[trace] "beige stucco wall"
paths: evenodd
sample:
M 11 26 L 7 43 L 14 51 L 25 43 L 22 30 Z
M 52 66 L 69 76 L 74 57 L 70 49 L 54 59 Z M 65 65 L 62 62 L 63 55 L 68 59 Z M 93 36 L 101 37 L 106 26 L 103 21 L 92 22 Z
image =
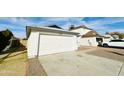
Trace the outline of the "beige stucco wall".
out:
M 98 44 L 96 40 L 96 37 L 84 37 L 86 38 L 81 38 L 79 42 L 80 45 L 87 46 L 97 46 Z
M 39 32 L 31 32 L 31 33 L 28 39 L 27 46 L 28 58 L 32 58 L 36 56 L 37 56 L 38 44 Z
M 91 31 L 92 30 L 81 28 L 77 29 L 71 30 L 71 32 L 76 32 L 81 34 L 79 35 L 85 35 L 86 33 Z

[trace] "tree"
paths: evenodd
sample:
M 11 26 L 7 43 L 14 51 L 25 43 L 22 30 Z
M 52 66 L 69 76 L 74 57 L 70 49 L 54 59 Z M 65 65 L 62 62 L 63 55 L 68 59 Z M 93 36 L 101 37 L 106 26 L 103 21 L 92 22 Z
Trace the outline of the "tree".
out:
M 124 34 L 119 34 L 119 38 L 122 39 L 124 38 Z
M 7 29 L 5 30 L 0 32 L 0 53 L 8 44 L 9 46 L 10 40 L 13 36 L 14 37 L 12 33 L 9 29 Z

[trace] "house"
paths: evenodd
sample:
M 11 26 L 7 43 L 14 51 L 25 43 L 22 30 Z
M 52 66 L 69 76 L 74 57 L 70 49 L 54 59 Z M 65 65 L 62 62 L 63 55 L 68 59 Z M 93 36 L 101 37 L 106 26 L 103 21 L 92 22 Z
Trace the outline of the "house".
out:
M 74 32 L 81 33 L 78 35 L 84 35 L 88 32 L 93 30 L 89 28 L 84 25 L 79 26 L 75 27 L 73 26 L 75 25 L 71 25 L 70 29 L 69 30 L 69 31 Z
M 73 51 L 78 49 L 78 46 L 77 37 L 79 33 L 73 32 L 69 32 L 57 27 L 57 26 L 41 27 L 35 27 L 27 26 L 26 29 L 27 38 L 28 40 L 27 45 L 28 57 L 30 58 L 37 57 L 41 55 L 45 55 L 50 54 L 64 52 L 69 51 Z
M 101 43 L 103 40 L 103 36 L 99 35 L 95 30 L 89 28 L 84 25 L 82 25 L 77 27 L 71 26 L 69 30 L 71 31 L 69 32 L 76 32 L 81 34 L 79 34 L 80 36 L 78 38 L 78 42 L 79 46 L 83 45 L 84 46 L 98 46 L 100 42 Z
M 115 39 L 109 34 L 105 34 L 107 35 L 102 35 L 104 36 L 103 41 L 106 42 L 110 42 L 108 41 Z
M 111 32 L 107 34 L 111 35 L 113 39 L 120 39 L 120 33 L 118 32 Z
M 103 36 L 108 37 L 112 40 L 115 39 L 120 39 L 120 33 L 118 32 L 112 32 L 108 33 L 108 32 Z
M 106 42 L 111 41 L 109 40 L 121 39 L 120 37 L 120 33 L 116 32 L 109 32 L 111 33 L 106 32 L 106 34 L 104 36 L 103 41 Z

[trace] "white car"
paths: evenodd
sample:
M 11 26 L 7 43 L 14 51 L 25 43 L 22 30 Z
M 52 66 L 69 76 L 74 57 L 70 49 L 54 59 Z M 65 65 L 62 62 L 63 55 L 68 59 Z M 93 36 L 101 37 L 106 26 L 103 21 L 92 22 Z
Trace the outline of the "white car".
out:
M 119 47 L 124 48 L 124 40 L 112 40 L 108 42 L 103 42 L 102 45 L 104 47 Z

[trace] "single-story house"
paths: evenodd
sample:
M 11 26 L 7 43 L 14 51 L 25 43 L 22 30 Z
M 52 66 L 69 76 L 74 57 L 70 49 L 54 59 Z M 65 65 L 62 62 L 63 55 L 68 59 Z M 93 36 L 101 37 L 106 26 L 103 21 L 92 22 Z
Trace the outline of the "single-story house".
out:
M 63 52 L 77 50 L 78 48 L 77 35 L 78 37 L 79 33 L 73 32 L 69 32 L 57 27 L 56 28 L 52 26 L 48 27 L 35 27 L 27 26 L 26 28 L 26 32 L 28 40 L 27 45 L 28 57 L 30 58 L 37 57 L 37 56 L 50 54 Z
M 75 26 L 71 27 L 70 26 L 70 30 L 69 28 L 70 32 L 75 32 L 80 33 L 80 36 L 78 38 L 78 42 L 79 46 L 83 45 L 84 46 L 98 46 L 100 42 L 101 43 L 103 40 L 103 36 L 99 35 L 95 30 L 89 28 L 84 25 L 80 25 L 82 26 L 74 27 Z

